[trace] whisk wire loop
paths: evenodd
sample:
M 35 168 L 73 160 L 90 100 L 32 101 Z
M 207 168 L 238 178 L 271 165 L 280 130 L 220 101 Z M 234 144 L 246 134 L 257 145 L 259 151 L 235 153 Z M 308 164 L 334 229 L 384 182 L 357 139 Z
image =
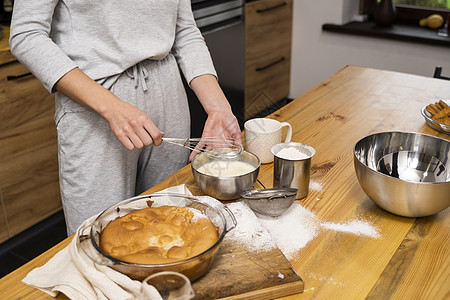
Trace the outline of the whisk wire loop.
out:
M 168 138 L 164 137 L 163 141 L 180 146 L 187 148 L 198 153 L 203 152 L 209 155 L 220 157 L 226 157 L 231 158 L 239 156 L 243 150 L 241 143 L 236 140 L 232 138 L 218 138 L 214 137 L 194 138 L 183 139 L 179 138 Z M 229 149 L 226 151 L 210 151 L 214 149 Z

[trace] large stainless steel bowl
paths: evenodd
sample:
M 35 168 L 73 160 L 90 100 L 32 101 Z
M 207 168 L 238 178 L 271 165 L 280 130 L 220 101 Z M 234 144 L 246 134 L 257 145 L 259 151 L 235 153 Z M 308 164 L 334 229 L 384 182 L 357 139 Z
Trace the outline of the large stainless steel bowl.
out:
M 222 158 L 214 155 L 210 155 L 206 152 L 203 152 L 195 156 L 195 157 L 191 163 L 191 166 L 195 180 L 204 193 L 219 200 L 231 200 L 239 198 L 242 192 L 252 189 L 254 183 L 255 183 L 259 173 L 260 167 L 260 161 L 257 156 L 244 150 L 237 158 L 226 158 L 226 155 Z M 248 163 L 254 167 L 254 170 L 245 174 L 238 176 L 214 176 L 202 173 L 197 170 L 206 163 L 222 160 L 226 160 L 230 161 L 233 160 L 242 161 Z
M 160 194 L 143 195 L 124 200 L 112 206 L 104 211 L 94 220 L 92 224 L 86 224 L 85 227 L 80 229 L 80 234 L 78 237 L 79 246 L 95 263 L 108 266 L 128 276 L 133 279 L 141 281 L 152 274 L 164 271 L 171 271 L 181 273 L 188 277 L 192 281 L 198 279 L 208 271 L 217 254 L 220 245 L 226 233 L 232 229 L 237 225 L 235 217 L 229 209 L 224 205 L 212 205 L 199 200 L 195 198 L 180 194 Z M 198 210 L 208 217 L 211 222 L 218 228 L 219 237 L 217 242 L 208 249 L 201 253 L 193 257 L 181 261 L 163 264 L 141 264 L 124 261 L 111 256 L 102 250 L 100 246 L 100 241 L 102 230 L 106 227 L 108 223 L 117 218 L 134 211 L 149 207 L 149 205 L 156 207 L 167 205 L 192 208 Z
M 403 132 L 382 132 L 367 136 L 358 141 L 354 148 L 354 164 L 358 180 L 365 193 L 380 207 L 394 214 L 409 217 L 420 217 L 432 215 L 445 209 L 450 206 L 450 141 L 423 134 Z

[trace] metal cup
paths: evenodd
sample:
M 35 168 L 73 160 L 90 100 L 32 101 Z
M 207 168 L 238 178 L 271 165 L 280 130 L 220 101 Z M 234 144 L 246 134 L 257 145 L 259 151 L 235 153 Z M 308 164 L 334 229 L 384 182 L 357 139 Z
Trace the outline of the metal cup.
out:
M 274 167 L 273 188 L 298 188 L 297 199 L 305 198 L 309 192 L 310 171 L 311 165 L 311 160 L 315 153 L 315 149 L 308 145 L 291 142 L 289 143 L 282 143 L 272 146 L 271 151 L 274 156 Z M 283 158 L 276 155 L 283 149 L 292 147 L 300 151 L 305 157 L 301 157 Z

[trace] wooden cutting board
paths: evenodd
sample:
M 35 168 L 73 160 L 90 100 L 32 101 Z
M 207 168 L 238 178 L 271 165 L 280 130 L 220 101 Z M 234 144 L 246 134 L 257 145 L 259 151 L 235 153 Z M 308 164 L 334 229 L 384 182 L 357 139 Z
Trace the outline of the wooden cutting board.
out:
M 289 262 L 278 248 L 274 248 L 269 251 L 263 252 L 248 251 L 238 243 L 224 239 L 221 245 L 217 256 L 207 274 L 193 283 L 193 288 L 195 292 L 195 300 L 200 299 L 271 299 L 275 298 L 303 292 L 304 288 L 304 283 L 297 273 L 292 268 Z

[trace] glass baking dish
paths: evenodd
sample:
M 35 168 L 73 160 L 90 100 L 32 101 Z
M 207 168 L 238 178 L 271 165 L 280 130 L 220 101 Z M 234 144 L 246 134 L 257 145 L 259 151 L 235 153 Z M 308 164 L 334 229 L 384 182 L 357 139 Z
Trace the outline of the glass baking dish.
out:
M 153 274 L 158 272 L 167 271 L 179 272 L 185 275 L 192 281 L 196 280 L 206 273 L 210 268 L 225 235 L 237 225 L 236 219 L 231 211 L 217 200 L 218 204 L 207 203 L 194 197 L 181 194 L 163 194 L 157 193 L 155 194 L 142 195 L 127 199 L 122 201 L 110 207 L 101 213 L 91 224 L 87 224 L 79 230 L 78 242 L 80 247 L 95 263 L 108 266 L 128 276 L 133 279 L 140 281 Z M 195 256 L 180 261 L 163 264 L 140 264 L 124 261 L 116 258 L 109 255 L 100 248 L 100 239 L 102 231 L 108 223 L 117 218 L 134 211 L 148 207 L 158 207 L 168 205 L 182 207 L 186 207 L 198 210 L 206 216 L 218 229 L 219 239 L 210 248 Z

